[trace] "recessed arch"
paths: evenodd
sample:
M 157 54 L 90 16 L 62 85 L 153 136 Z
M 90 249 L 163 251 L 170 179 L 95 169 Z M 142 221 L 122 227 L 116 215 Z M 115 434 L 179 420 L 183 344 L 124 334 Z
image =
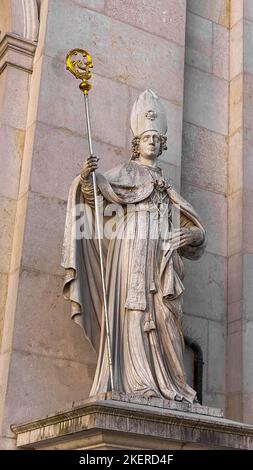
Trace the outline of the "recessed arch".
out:
M 34 42 L 37 41 L 39 28 L 39 2 L 36 0 L 2 0 L 1 9 L 0 29 L 1 33 L 1 39 L 8 33 L 14 34 L 23 38 Z

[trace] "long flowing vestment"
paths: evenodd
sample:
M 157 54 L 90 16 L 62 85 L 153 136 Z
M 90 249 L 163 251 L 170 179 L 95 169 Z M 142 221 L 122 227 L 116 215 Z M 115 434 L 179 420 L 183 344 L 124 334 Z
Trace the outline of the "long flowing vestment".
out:
M 160 168 L 152 169 L 135 161 L 130 162 L 112 170 L 103 176 L 97 173 L 97 184 L 104 201 L 105 212 L 111 203 L 119 204 L 124 208 L 116 225 L 116 234 L 110 239 L 103 239 L 103 248 L 106 276 L 106 285 L 110 328 L 115 390 L 125 393 L 188 401 L 193 403 L 196 393 L 186 384 L 183 361 L 184 340 L 181 329 L 183 280 L 183 269 L 182 256 L 192 259 L 199 259 L 204 250 L 205 233 L 198 216 L 190 204 L 185 201 L 164 179 Z M 96 238 L 87 238 L 77 239 L 76 227 L 73 222 L 78 204 L 88 202 L 93 211 L 94 203 L 92 190 L 82 188 L 79 176 L 73 181 L 69 194 L 62 263 L 66 270 L 64 289 L 64 296 L 71 301 L 72 315 L 77 322 L 83 326 L 85 333 L 98 353 L 98 361 L 94 380 L 90 396 L 110 390 L 110 384 L 103 308 L 102 291 L 97 242 Z M 156 196 L 158 188 L 168 204 L 168 213 L 170 228 L 173 222 L 172 212 L 175 208 L 180 217 L 181 227 L 198 227 L 203 235 L 203 242 L 198 246 L 186 246 L 178 250 L 165 249 L 158 231 L 161 216 Z M 110 216 L 106 215 L 103 222 L 110 221 Z M 132 207 L 132 211 L 126 211 L 126 207 Z

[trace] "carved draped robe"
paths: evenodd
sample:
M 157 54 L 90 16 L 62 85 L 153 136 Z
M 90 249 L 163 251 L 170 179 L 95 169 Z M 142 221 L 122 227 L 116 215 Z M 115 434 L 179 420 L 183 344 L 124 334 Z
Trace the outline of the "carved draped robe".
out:
M 183 270 L 182 256 L 195 260 L 200 258 L 204 250 L 205 242 L 205 232 L 196 212 L 165 180 L 160 169 L 147 167 L 135 161 L 130 162 L 114 169 L 104 175 L 97 174 L 97 184 L 99 192 L 103 197 L 105 213 L 109 204 L 120 204 L 123 209 L 121 218 L 116 225 L 117 232 L 111 240 L 104 238 L 102 242 L 105 267 L 106 283 L 115 390 L 125 393 L 159 397 L 166 399 L 186 400 L 193 403 L 196 393 L 186 382 L 183 361 L 184 342 L 181 327 L 182 312 Z M 97 239 L 91 238 L 76 239 L 76 227 L 73 222 L 77 204 L 85 202 L 94 209 L 94 197 L 92 188 L 81 184 L 80 177 L 76 177 L 70 189 L 66 221 L 62 264 L 66 271 L 64 290 L 65 297 L 71 301 L 72 316 L 84 329 L 85 333 L 98 353 L 97 367 L 90 395 L 110 390 L 110 383 L 103 309 L 102 291 Z M 165 249 L 158 231 L 161 215 L 159 211 L 157 187 L 168 205 L 169 224 L 173 223 L 171 219 L 172 209 L 177 208 L 181 227 L 198 227 L 203 235 L 201 244 L 197 246 L 186 246 L 178 250 Z M 129 203 L 133 209 L 130 213 L 125 210 Z M 110 220 L 110 216 L 104 216 L 104 222 Z

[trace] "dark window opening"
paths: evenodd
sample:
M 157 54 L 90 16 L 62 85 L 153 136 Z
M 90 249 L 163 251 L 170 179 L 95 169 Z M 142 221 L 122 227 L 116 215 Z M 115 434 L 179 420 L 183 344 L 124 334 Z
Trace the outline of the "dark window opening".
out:
M 201 348 L 197 342 L 191 338 L 187 336 L 184 337 L 185 343 L 185 366 L 186 372 L 187 382 L 197 393 L 197 399 L 200 404 L 202 404 L 203 384 L 203 366 L 204 364 L 203 360 L 203 356 Z

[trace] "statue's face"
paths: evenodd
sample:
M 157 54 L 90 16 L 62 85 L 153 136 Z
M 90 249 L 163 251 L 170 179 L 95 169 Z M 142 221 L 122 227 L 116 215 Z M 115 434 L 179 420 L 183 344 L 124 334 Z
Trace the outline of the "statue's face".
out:
M 139 149 L 140 155 L 144 158 L 150 160 L 154 160 L 158 157 L 160 150 L 160 145 L 161 145 L 159 133 L 156 131 L 147 131 L 142 134 L 140 138 Z

